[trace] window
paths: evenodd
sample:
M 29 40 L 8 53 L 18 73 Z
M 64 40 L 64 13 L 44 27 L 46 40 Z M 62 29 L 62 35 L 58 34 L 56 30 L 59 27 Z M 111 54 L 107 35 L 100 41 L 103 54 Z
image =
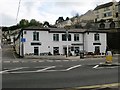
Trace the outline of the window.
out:
M 104 23 L 100 23 L 99 27 L 102 29 L 106 28 L 105 27 L 105 24 Z
M 112 16 L 112 12 L 108 12 L 107 15 L 108 16 Z
M 62 34 L 62 41 L 67 41 L 67 39 L 65 34 Z
M 116 17 L 118 17 L 118 11 L 116 14 Z
M 68 37 L 68 41 L 71 41 L 71 34 L 69 34 Z
M 24 31 L 24 34 L 27 34 L 27 31 Z
M 35 41 L 39 41 L 39 32 L 33 32 L 33 40 Z
M 95 34 L 94 35 L 94 39 L 95 41 L 99 41 L 99 34 L 97 33 Z
M 115 28 L 115 23 L 112 21 L 110 24 L 110 28 Z
M 67 39 L 66 34 L 62 34 L 62 41 L 67 41 Z M 69 34 L 68 37 L 68 41 L 71 41 L 71 34 Z
M 105 12 L 104 15 L 105 18 L 107 16 Z
M 79 34 L 74 34 L 74 41 L 79 41 Z
M 108 17 L 112 16 L 112 12 L 106 12 L 108 13 L 104 13 L 104 17 Z
M 59 41 L 59 34 L 53 34 L 53 41 Z
M 59 47 L 53 47 L 53 54 L 55 55 L 59 55 Z
M 107 7 L 103 9 L 105 10 L 103 11 L 109 11 L 110 10 L 109 7 Z
M 96 15 L 97 18 L 99 18 L 99 15 Z
M 80 49 L 79 51 L 79 47 L 75 47 L 75 54 L 78 55 L 79 55 Z

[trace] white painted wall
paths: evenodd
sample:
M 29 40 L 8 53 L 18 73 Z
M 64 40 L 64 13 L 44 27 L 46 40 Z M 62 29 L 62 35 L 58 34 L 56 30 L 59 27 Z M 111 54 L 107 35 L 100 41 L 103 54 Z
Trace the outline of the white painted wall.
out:
M 24 55 L 34 53 L 34 47 L 39 47 L 39 54 L 42 53 L 46 53 L 51 52 L 53 55 L 53 47 L 59 47 L 59 52 L 60 54 L 64 54 L 63 49 L 63 47 L 66 47 L 67 45 L 71 47 L 73 43 L 74 45 L 76 42 L 76 44 L 80 43 L 78 44 L 82 43 L 81 44 L 83 43 L 83 35 L 84 35 L 84 50 L 87 52 L 93 52 L 95 51 L 95 47 L 96 45 L 93 45 L 94 42 L 95 44 L 94 37 L 95 32 L 84 33 L 84 34 L 83 33 L 79 33 L 79 41 L 74 41 L 74 34 L 76 33 L 68 33 L 71 34 L 71 41 L 62 41 L 62 34 L 66 34 L 64 33 L 50 33 L 47 31 L 40 31 L 36 30 L 36 32 L 39 32 L 39 41 L 33 41 L 33 34 L 34 30 L 26 30 L 26 34 L 24 34 L 23 33 L 23 38 L 26 38 L 26 42 L 22 43 L 24 44 Z M 97 46 L 99 46 L 100 46 L 100 53 L 105 53 L 106 47 L 106 33 L 99 33 L 100 35 L 100 41 L 98 41 L 102 44 Z M 53 34 L 59 34 L 59 41 L 53 41 Z M 39 42 L 42 44 L 40 45 L 31 45 L 31 42 Z M 79 47 L 81 51 L 82 49 L 83 51 L 83 45 L 77 45 L 79 46 L 75 45 L 73 46 L 75 47 Z M 20 52 L 21 54 L 22 49 Z M 24 33 L 24 31 L 22 32 Z M 16 50 L 18 50 L 17 48 Z M 21 49 L 21 46 L 20 47 Z
M 74 34 L 73 33 L 69 33 L 71 34 L 71 41 L 62 41 L 62 34 L 65 34 L 63 33 L 50 33 L 47 31 L 39 31 L 39 41 L 33 41 L 33 32 L 35 31 L 29 30 L 28 30 L 26 34 L 23 35 L 23 38 L 26 38 L 26 42 L 24 42 L 24 54 L 34 53 L 34 48 L 35 46 L 39 47 L 39 53 L 44 53 L 48 52 L 46 53 L 51 52 L 53 55 L 53 47 L 59 47 L 59 50 L 60 54 L 63 54 L 63 47 L 68 45 L 71 46 L 73 46 L 70 44 L 75 43 L 73 44 L 78 43 L 83 43 L 83 41 L 82 34 L 79 34 L 79 41 L 74 41 Z M 53 41 L 53 34 L 59 34 L 59 41 Z M 42 43 L 41 47 L 40 45 L 36 46 L 38 45 L 31 46 L 31 42 L 40 42 Z M 80 50 L 83 50 L 83 46 L 77 46 L 80 47 Z M 50 48 L 47 47 L 50 46 Z M 38 32 L 37 30 L 36 32 Z
M 105 53 L 106 47 L 107 42 L 106 44 L 107 41 L 106 40 L 107 36 L 106 38 L 106 33 L 98 33 L 100 36 L 99 35 L 100 39 L 98 42 L 102 44 L 100 45 L 93 45 L 93 43 L 97 42 L 95 41 L 94 40 L 94 36 L 95 32 L 90 32 L 92 33 L 88 32 L 90 33 L 85 33 L 84 39 L 85 41 L 84 45 L 85 49 L 84 47 L 85 51 L 90 52 L 94 52 L 95 50 L 95 46 L 100 46 L 100 53 Z

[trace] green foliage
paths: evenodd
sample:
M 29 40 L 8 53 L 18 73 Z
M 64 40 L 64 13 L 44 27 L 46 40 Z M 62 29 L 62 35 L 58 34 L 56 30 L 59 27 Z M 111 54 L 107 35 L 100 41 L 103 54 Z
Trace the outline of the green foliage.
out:
M 19 26 L 22 28 L 27 27 L 29 25 L 29 21 L 25 19 L 23 19 L 19 22 Z
M 29 23 L 29 26 L 42 26 L 42 22 L 41 24 L 40 22 L 35 20 L 36 19 L 31 19 Z

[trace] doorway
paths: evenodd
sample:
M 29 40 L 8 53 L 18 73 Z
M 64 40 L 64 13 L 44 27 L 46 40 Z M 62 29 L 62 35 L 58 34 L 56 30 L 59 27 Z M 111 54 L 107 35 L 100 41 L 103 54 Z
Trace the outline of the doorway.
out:
M 39 48 L 38 47 L 34 47 L 34 55 L 39 55 Z
M 100 54 L 100 47 L 99 46 L 95 46 L 95 54 L 98 55 Z

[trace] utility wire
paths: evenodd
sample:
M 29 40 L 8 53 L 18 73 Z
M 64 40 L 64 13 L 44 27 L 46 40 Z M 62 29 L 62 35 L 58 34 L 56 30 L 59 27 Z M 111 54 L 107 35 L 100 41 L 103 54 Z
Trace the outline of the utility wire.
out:
M 21 0 L 19 0 L 18 9 L 16 19 L 16 24 L 17 22 L 19 13 Z

